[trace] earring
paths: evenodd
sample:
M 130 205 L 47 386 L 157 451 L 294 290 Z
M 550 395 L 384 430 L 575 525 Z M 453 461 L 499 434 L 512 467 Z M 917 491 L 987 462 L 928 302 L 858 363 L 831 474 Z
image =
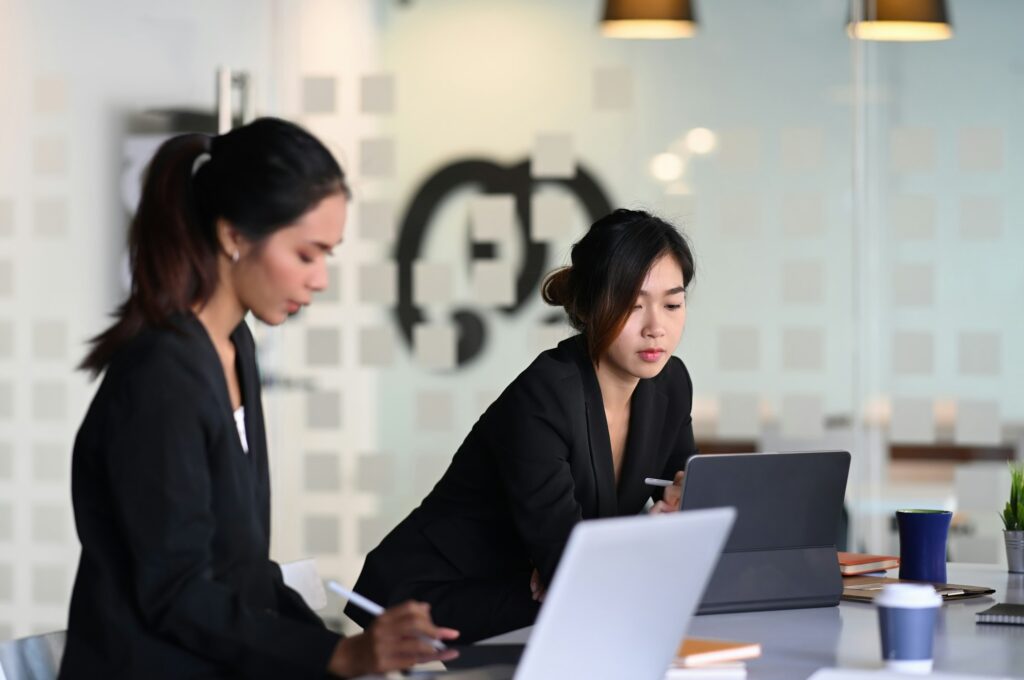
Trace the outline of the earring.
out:
M 232 263 L 236 263 L 238 262 L 240 257 L 239 252 L 237 249 L 232 252 L 231 259 Z

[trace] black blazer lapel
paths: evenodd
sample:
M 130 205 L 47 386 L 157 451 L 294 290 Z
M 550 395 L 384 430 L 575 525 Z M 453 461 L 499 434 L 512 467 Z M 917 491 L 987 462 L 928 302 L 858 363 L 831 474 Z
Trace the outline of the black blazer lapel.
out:
M 586 407 L 588 443 L 597 494 L 597 517 L 611 517 L 617 514 L 618 503 L 610 441 L 600 388 L 593 366 L 587 355 L 585 337 L 576 336 L 565 341 L 569 345 L 580 371 Z
M 253 489 L 268 539 L 270 534 L 269 483 L 268 457 L 261 399 L 261 389 L 255 351 L 255 344 L 244 319 L 231 335 L 236 348 L 236 362 L 245 412 L 245 428 L 248 447 L 248 465 L 253 474 Z
M 620 493 L 625 492 L 618 499 L 618 508 L 621 514 L 634 514 L 642 508 L 650 494 L 650 489 L 644 485 L 643 478 L 658 474 L 659 439 L 663 426 L 668 399 L 650 380 L 640 380 L 632 396 L 629 430 L 619 485 Z
M 232 339 L 236 349 L 236 368 L 238 372 L 242 401 L 245 411 L 245 428 L 250 460 L 256 461 L 265 453 L 262 449 L 264 444 L 256 431 L 255 425 L 261 410 L 259 386 L 253 342 L 244 321 L 232 332 Z
M 223 368 L 217 351 L 202 322 L 194 314 L 187 313 L 173 322 L 183 331 L 192 338 L 199 360 L 202 364 L 199 369 L 203 380 L 216 400 L 222 415 L 230 419 L 232 412 L 226 381 L 223 374 Z

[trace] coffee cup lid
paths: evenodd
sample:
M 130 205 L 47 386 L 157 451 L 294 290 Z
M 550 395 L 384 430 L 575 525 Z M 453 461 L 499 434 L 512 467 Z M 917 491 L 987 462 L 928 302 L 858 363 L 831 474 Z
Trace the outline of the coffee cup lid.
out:
M 882 588 L 881 592 L 875 599 L 875 605 L 885 607 L 916 608 L 927 608 L 941 606 L 942 598 L 932 586 L 924 584 L 896 583 L 886 585 Z

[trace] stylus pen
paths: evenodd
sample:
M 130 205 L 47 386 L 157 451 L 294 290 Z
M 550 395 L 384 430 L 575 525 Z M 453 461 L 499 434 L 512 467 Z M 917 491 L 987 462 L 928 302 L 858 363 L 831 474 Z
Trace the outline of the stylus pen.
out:
M 352 604 L 373 616 L 378 616 L 384 613 L 384 607 L 361 595 L 344 587 L 334 580 L 327 580 L 327 587 L 334 592 L 345 598 Z M 419 634 L 420 639 L 429 644 L 437 651 L 443 651 L 447 650 L 447 646 L 439 640 L 430 637 L 426 635 Z
M 644 480 L 645 484 L 652 486 L 661 487 L 668 487 L 673 486 L 674 482 L 670 480 L 666 480 L 655 478 L 651 478 L 649 477 Z

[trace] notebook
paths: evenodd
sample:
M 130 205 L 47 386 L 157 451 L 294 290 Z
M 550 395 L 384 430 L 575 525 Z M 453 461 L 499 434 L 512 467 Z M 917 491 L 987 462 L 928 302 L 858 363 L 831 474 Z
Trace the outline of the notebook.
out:
M 840 567 L 840 571 L 843 576 L 852 576 L 886 570 L 899 567 L 900 561 L 898 557 L 892 556 L 845 552 L 837 552 Z
M 761 645 L 757 643 L 738 642 L 703 638 L 696 638 L 686 637 L 677 650 L 674 666 L 683 668 L 692 667 L 697 667 L 756 658 L 761 655 Z
M 983 611 L 976 613 L 976 622 L 980 624 L 997 624 L 1024 625 L 1024 604 L 999 603 Z

